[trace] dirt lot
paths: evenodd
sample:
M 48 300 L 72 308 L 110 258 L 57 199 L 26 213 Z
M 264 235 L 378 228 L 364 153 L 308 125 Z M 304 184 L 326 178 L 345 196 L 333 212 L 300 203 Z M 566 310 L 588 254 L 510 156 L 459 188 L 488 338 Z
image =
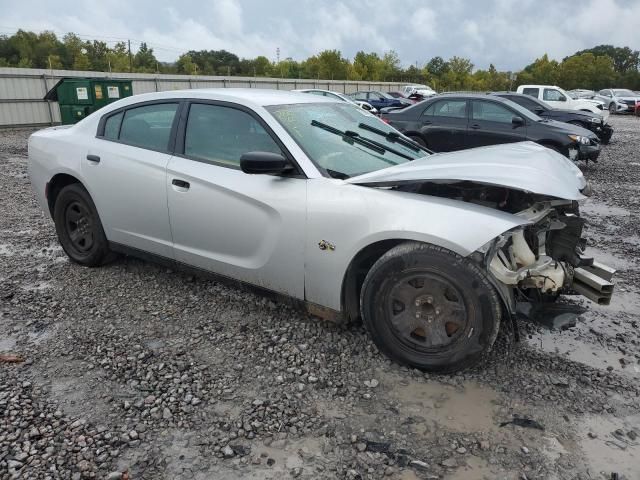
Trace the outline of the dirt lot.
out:
M 523 323 L 523 341 L 513 349 L 501 343 L 484 366 L 455 376 L 430 376 L 395 365 L 377 352 L 360 326 L 342 328 L 321 322 L 268 299 L 131 258 L 122 258 L 102 269 L 86 269 L 70 263 L 59 246 L 52 223 L 35 205 L 26 170 L 26 131 L 0 132 L 0 352 L 24 356 L 24 363 L 0 363 L 0 478 L 99 478 L 120 479 L 126 470 L 130 479 L 279 479 L 283 478 L 512 479 L 640 479 L 640 294 L 640 119 L 614 117 L 614 139 L 602 152 L 600 163 L 584 168 L 597 193 L 582 206 L 589 219 L 590 250 L 603 262 L 618 268 L 616 294 L 609 308 L 582 302 L 588 309 L 573 329 L 551 332 Z M 500 426 L 518 416 L 535 420 L 538 424 Z

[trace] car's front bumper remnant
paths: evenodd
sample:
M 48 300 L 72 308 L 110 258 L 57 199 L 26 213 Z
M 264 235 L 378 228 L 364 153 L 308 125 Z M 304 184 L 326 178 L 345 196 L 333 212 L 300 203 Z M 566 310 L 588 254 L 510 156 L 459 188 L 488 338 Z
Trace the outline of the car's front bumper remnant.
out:
M 576 150 L 575 154 L 575 158 L 572 158 L 572 160 L 587 160 L 596 161 L 600 155 L 601 149 L 601 144 L 595 144 L 588 145 L 580 144 L 573 147 Z M 570 156 L 571 154 L 571 148 L 570 150 Z

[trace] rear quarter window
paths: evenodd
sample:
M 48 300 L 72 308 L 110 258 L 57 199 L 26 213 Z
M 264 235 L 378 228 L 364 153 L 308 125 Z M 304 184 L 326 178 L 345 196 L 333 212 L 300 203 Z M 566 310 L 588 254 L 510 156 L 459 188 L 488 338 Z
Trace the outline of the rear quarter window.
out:
M 119 140 L 125 143 L 144 148 L 161 151 L 167 151 L 171 133 L 172 124 L 178 107 L 177 103 L 170 104 L 155 104 L 132 108 L 125 111 L 120 130 Z
M 110 140 L 117 140 L 119 136 L 120 126 L 125 112 L 121 112 L 119 113 L 108 117 L 105 123 L 103 137 Z
M 524 88 L 523 90 L 523 94 L 532 96 L 536 98 L 540 97 L 539 96 L 539 88 Z

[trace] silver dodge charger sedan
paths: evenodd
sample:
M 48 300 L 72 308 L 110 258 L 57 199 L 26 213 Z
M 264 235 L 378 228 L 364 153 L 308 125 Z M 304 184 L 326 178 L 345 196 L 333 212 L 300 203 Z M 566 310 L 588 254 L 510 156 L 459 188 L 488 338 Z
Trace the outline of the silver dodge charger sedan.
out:
M 577 204 L 589 190 L 580 170 L 560 153 L 526 142 L 434 155 L 367 112 L 351 104 L 300 93 L 249 89 L 215 89 L 163 92 L 132 96 L 109 105 L 73 126 L 47 128 L 34 133 L 29 139 L 29 169 L 32 186 L 43 209 L 52 215 L 60 243 L 72 261 L 90 267 L 102 265 L 117 252 L 148 257 L 198 269 L 297 300 L 315 315 L 352 320 L 361 318 L 378 348 L 396 361 L 429 371 L 450 372 L 478 363 L 492 347 L 502 322 L 513 322 L 519 302 L 544 308 L 563 294 L 581 294 L 598 303 L 607 305 L 612 295 L 611 269 L 584 256 L 583 223 Z

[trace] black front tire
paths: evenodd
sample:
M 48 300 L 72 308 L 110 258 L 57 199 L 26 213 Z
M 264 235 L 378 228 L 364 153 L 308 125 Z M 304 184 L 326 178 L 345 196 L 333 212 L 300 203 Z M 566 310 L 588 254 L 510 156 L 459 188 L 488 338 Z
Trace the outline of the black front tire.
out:
M 616 108 L 615 103 L 611 102 L 609 105 L 608 109 L 611 115 L 616 114 Z
M 54 212 L 53 216 L 57 234 L 62 248 L 73 262 L 90 267 L 102 266 L 111 257 L 107 239 L 104 232 L 97 210 L 89 194 L 82 185 L 75 183 L 67 186 L 62 189 L 55 200 Z
M 405 242 L 393 248 L 381 257 L 372 267 L 365 278 L 360 298 L 363 321 L 373 341 L 384 354 L 402 364 L 431 372 L 450 373 L 475 365 L 484 359 L 498 336 L 502 312 L 502 305 L 495 290 L 482 270 L 475 262 L 444 248 L 417 242 Z

